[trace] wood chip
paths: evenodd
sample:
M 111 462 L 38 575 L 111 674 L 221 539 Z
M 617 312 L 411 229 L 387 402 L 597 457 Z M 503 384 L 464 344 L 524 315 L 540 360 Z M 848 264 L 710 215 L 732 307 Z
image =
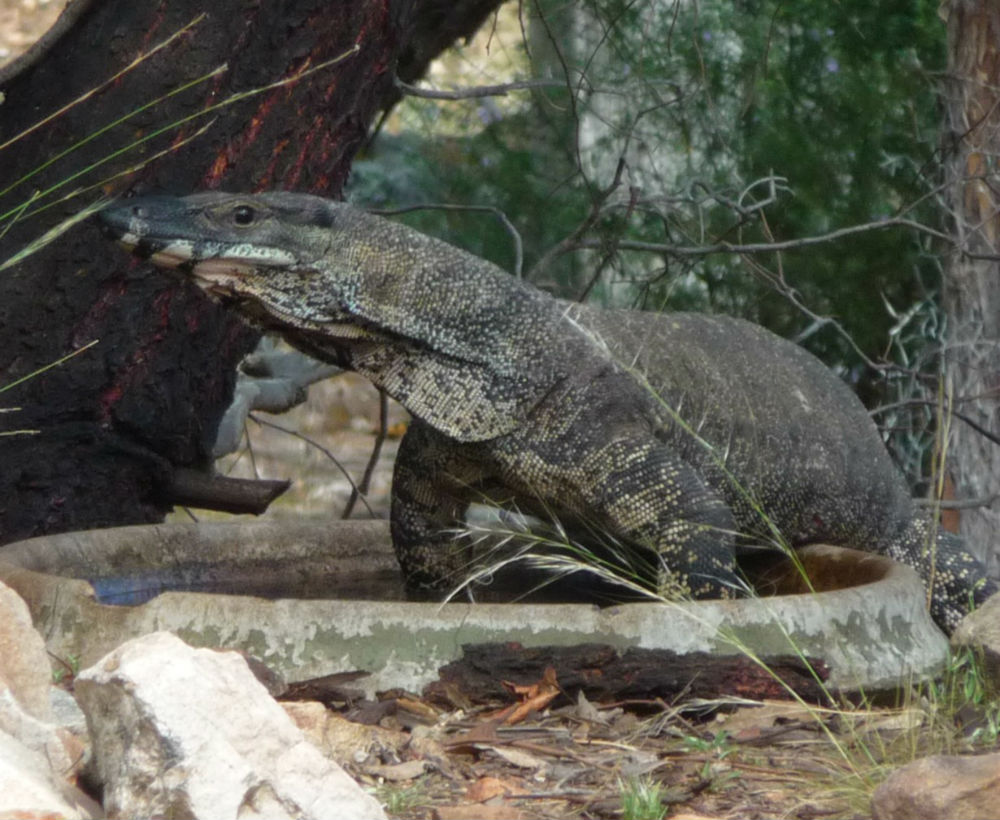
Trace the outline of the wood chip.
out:
M 429 766 L 425 760 L 410 760 L 398 764 L 386 765 L 374 765 L 364 767 L 364 772 L 372 776 L 379 777 L 391 781 L 402 781 L 415 779 L 423 774 Z
M 517 749 L 497 746 L 493 746 L 489 749 L 509 763 L 519 768 L 529 769 L 534 771 L 546 767 L 548 764 L 544 760 Z

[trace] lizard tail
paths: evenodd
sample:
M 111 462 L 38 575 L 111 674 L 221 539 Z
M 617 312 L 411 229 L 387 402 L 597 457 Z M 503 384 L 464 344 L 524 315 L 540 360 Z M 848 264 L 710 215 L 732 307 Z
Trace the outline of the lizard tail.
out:
M 927 590 L 928 607 L 935 622 L 949 635 L 964 616 L 981 604 L 998 590 L 997 584 L 987 576 L 984 565 L 972 554 L 960 537 L 939 527 L 933 516 L 928 514 L 915 517 L 905 529 L 887 543 L 884 550 L 889 557 L 914 567 L 921 577 Z

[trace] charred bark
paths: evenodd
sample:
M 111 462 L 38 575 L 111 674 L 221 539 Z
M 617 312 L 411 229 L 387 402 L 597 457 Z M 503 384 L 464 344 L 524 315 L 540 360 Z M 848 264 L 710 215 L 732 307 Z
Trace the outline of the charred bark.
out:
M 207 187 L 236 190 L 293 189 L 337 197 L 372 120 L 394 98 L 393 78 L 402 51 L 414 48 L 414 22 L 422 12 L 420 0 L 261 3 L 250 0 L 217 0 L 210 12 L 155 55 L 111 83 L 105 82 L 144 52 L 198 18 L 205 6 L 193 0 L 140 4 L 119 0 L 78 0 L 70 6 L 73 22 L 25 61 L 0 73 L 0 146 L 93 88 L 99 91 L 0 152 L 0 215 L 26 205 L 34 191 L 44 192 L 96 162 L 100 167 L 68 183 L 63 190 L 95 184 L 175 146 L 136 173 L 102 185 L 105 191 L 135 190 L 186 193 Z M 206 468 L 217 424 L 231 396 L 234 366 L 255 344 L 258 334 L 204 298 L 191 286 L 127 257 L 101 237 L 93 224 L 84 222 L 19 265 L 0 273 L 0 389 L 94 339 L 100 341 L 84 354 L 0 394 L 0 407 L 21 409 L 0 414 L 0 430 L 37 430 L 32 434 L 0 436 L 0 543 L 44 533 L 160 520 L 173 504 L 177 468 Z M 77 198 L 32 215 L 34 202 L 0 234 L 0 263 L 83 205 Z M 275 87 L 204 115 L 205 109 L 243 91 L 266 86 L 340 56 L 344 59 L 286 85 Z M 140 112 L 135 110 L 226 64 L 225 70 Z M 192 117 L 117 158 L 112 153 L 186 117 Z M 81 140 L 130 113 L 130 117 L 88 141 Z M 36 201 L 46 206 L 59 196 L 47 195 Z
M 517 644 L 464 644 L 462 658 L 440 668 L 438 681 L 429 684 L 424 693 L 427 698 L 450 704 L 449 692 L 458 692 L 471 703 L 488 703 L 510 697 L 502 681 L 526 686 L 544 678 L 546 668 L 553 667 L 560 689 L 571 697 L 579 690 L 593 701 L 657 700 L 671 701 L 680 697 L 709 699 L 730 696 L 787 699 L 796 695 L 810 702 L 827 704 L 830 695 L 820 683 L 829 676 L 824 661 L 790 656 L 763 657 L 763 666 L 744 656 L 721 657 L 703 653 L 678 654 L 668 650 L 630 648 L 621 653 L 609 645 L 587 644 L 574 646 L 524 647 Z

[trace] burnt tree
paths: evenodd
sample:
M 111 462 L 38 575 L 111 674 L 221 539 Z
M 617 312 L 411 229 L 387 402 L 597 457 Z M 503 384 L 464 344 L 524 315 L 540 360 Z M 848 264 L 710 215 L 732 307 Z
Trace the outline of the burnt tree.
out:
M 140 170 L 103 183 L 103 190 L 184 193 L 207 188 L 236 190 L 293 189 L 336 197 L 374 119 L 396 99 L 394 76 L 412 82 L 453 39 L 471 34 L 498 4 L 498 0 L 347 0 L 343 2 L 218 0 L 205 16 L 195 0 L 135 4 L 124 0 L 73 0 L 52 32 L 29 55 L 0 71 L 0 216 L 0 263 L 83 206 L 87 196 L 59 202 L 64 192 L 100 182 L 150 159 Z M 107 242 L 88 219 L 18 265 L 0 273 L 0 388 L 92 341 L 98 344 L 63 364 L 0 394 L 0 408 L 20 408 L 0 415 L 0 431 L 35 430 L 34 434 L 0 435 L 0 542 L 67 530 L 159 521 L 183 493 L 181 476 L 207 466 L 216 426 L 231 396 L 235 364 L 256 344 L 257 334 L 184 283 L 127 257 Z M 7 147 L 7 142 L 92 89 L 97 91 Z M 108 80 L 168 38 L 169 43 L 109 84 Z M 266 90 L 207 111 L 237 93 L 262 88 Z M 225 64 L 225 68 L 182 91 L 183 86 Z M 131 114 L 90 141 L 85 137 Z M 114 153 L 140 140 L 146 140 L 118 157 Z

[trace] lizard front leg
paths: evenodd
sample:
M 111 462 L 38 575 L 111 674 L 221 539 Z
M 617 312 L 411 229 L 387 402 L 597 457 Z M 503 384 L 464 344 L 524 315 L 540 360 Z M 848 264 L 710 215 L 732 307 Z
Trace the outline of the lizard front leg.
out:
M 731 510 L 720 496 L 677 453 L 650 434 L 642 430 L 621 434 L 603 443 L 585 447 L 571 431 L 568 437 L 527 441 L 521 436 L 506 449 L 506 475 L 552 508 L 566 508 L 605 529 L 612 540 L 652 558 L 649 577 L 641 579 L 665 597 L 732 597 L 740 584 L 735 572 L 734 537 L 736 528 Z
M 467 459 L 461 458 L 454 443 L 415 418 L 399 446 L 394 469 L 390 518 L 392 541 L 407 587 L 412 590 L 453 588 L 462 582 L 469 573 L 469 547 L 458 540 L 455 532 L 475 494 L 473 487 L 480 473 Z

